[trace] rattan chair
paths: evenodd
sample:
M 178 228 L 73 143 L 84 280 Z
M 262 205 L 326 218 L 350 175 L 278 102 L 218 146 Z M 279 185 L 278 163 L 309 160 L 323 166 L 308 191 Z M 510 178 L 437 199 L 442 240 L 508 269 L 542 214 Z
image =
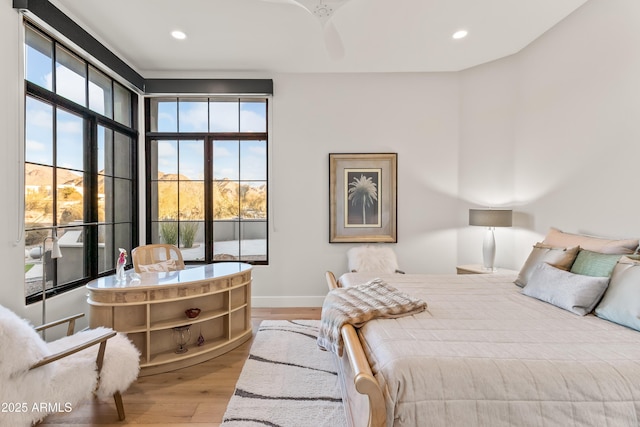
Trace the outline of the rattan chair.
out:
M 180 249 L 174 245 L 164 244 L 149 244 L 132 249 L 132 260 L 135 272 L 140 273 L 145 271 L 140 266 L 148 266 L 159 265 L 158 271 L 182 270 L 186 267 Z M 167 261 L 172 261 L 172 265 L 168 268 L 166 268 Z

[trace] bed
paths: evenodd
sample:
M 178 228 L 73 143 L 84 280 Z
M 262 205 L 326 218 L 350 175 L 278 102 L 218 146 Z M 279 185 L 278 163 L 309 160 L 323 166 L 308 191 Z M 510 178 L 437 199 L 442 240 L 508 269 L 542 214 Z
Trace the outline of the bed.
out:
M 522 288 L 514 284 L 515 275 L 482 274 L 474 275 L 438 275 L 347 273 L 337 278 L 328 271 L 326 277 L 330 289 L 357 285 L 379 277 L 399 290 L 427 301 L 428 309 L 422 313 L 400 318 L 371 320 L 357 330 L 347 323 L 341 330 L 344 346 L 342 358 L 336 356 L 349 424 L 353 426 L 491 426 L 637 426 L 640 418 L 640 332 L 590 314 L 581 316 L 522 293 Z

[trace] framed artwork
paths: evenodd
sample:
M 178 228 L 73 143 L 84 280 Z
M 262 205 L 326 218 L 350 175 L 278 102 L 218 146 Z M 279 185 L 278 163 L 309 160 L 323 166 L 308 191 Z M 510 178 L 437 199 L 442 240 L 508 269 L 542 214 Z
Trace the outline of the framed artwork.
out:
M 330 219 L 330 243 L 377 242 L 397 242 L 397 153 L 329 153 Z

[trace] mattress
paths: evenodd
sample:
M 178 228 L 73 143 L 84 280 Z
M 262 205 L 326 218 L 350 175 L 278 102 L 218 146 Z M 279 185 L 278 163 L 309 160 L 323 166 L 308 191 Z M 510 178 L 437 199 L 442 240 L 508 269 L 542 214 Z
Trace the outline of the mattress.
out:
M 640 337 L 638 332 L 590 315 L 582 317 L 522 294 L 510 275 L 374 275 L 350 272 L 339 279 L 342 286 L 354 285 L 378 276 L 403 291 L 425 300 L 428 305 L 426 312 L 408 317 L 370 321 L 358 331 L 374 374 L 382 388 L 386 400 L 387 426 L 638 426 L 640 417 Z

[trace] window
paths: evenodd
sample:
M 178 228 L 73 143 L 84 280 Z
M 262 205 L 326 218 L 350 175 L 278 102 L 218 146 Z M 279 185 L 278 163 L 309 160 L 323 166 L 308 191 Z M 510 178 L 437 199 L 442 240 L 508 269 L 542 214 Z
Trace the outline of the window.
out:
M 220 260 L 235 260 L 257 264 L 268 263 L 267 166 L 267 99 L 185 97 L 181 98 L 150 98 L 146 100 L 147 134 L 147 168 L 150 172 L 147 185 L 149 192 L 147 211 L 149 215 L 147 238 L 151 243 L 166 243 L 180 245 L 185 262 L 214 262 Z
M 136 106 L 135 97 L 129 90 L 64 46 L 29 24 L 25 24 L 25 284 L 26 303 L 40 300 L 44 278 L 48 296 L 77 287 L 96 277 L 114 272 L 119 247 L 129 250 L 137 245 L 135 161 L 137 132 L 132 125 Z M 63 258 L 51 259 L 52 237 L 57 237 Z

